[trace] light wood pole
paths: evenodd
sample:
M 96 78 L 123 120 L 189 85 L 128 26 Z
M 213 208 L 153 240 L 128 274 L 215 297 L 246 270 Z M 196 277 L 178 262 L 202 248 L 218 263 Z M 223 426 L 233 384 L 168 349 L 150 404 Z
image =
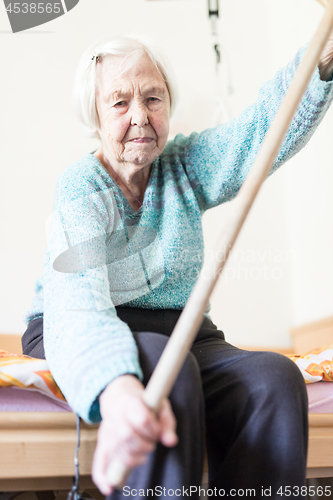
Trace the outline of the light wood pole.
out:
M 144 401 L 148 407 L 157 412 L 164 397 L 168 396 L 183 364 L 203 320 L 203 316 L 209 299 L 244 222 L 262 184 L 266 178 L 276 157 L 294 115 L 315 69 L 319 62 L 321 54 L 329 36 L 333 29 L 333 0 L 317 0 L 327 7 L 319 26 L 304 56 L 272 125 L 267 133 L 257 157 L 246 179 L 233 202 L 233 209 L 231 217 L 223 228 L 216 243 L 213 264 L 204 266 L 195 286 L 154 371 L 144 391 Z M 114 459 L 108 469 L 108 478 L 111 486 L 121 488 L 125 482 L 129 472 L 120 460 Z

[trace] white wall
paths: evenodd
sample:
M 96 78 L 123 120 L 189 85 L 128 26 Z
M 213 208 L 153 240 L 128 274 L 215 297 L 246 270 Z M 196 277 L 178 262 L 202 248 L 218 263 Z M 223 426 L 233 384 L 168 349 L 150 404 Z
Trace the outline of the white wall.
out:
M 174 66 L 180 89 L 180 103 L 171 128 L 172 132 L 201 130 L 211 125 L 215 101 L 214 86 L 214 56 L 212 50 L 206 0 L 151 1 L 139 0 L 81 0 L 77 6 L 66 15 L 35 29 L 13 35 L 2 4 L 0 8 L 0 48 L 3 72 L 0 84 L 0 104 L 2 115 L 0 126 L 1 148 L 0 277 L 0 332 L 24 332 L 22 317 L 32 301 L 34 280 L 41 275 L 46 243 L 44 224 L 52 209 L 54 187 L 59 174 L 82 155 L 94 148 L 95 143 L 87 138 L 72 112 L 70 104 L 71 87 L 78 59 L 83 50 L 99 36 L 109 34 L 145 33 L 161 43 Z M 245 225 L 230 263 L 212 300 L 212 317 L 226 333 L 229 341 L 244 345 L 289 346 L 289 326 L 333 314 L 332 287 L 333 270 L 330 256 L 332 252 L 332 175 L 328 135 L 333 117 L 331 110 L 311 146 L 266 182 Z M 221 18 L 218 24 L 221 41 L 229 55 L 235 92 L 228 100 L 233 114 L 237 114 L 255 99 L 261 82 L 272 76 L 277 67 L 286 63 L 313 32 L 322 9 L 312 0 L 220 0 Z M 208 251 L 232 204 L 227 204 L 205 215 L 204 225 Z
M 289 329 L 293 327 L 333 315 L 333 266 L 331 257 L 333 250 L 333 198 L 330 194 L 333 186 L 332 156 L 330 149 L 333 114 L 331 109 L 309 145 L 277 173 L 265 183 L 237 243 L 236 248 L 212 301 L 212 315 L 218 324 L 224 328 L 233 342 L 240 345 L 273 346 L 290 347 Z M 252 16 L 248 13 L 243 17 L 250 19 L 256 18 L 257 28 L 241 26 L 245 53 L 243 59 L 233 54 L 233 73 L 239 72 L 235 81 L 243 83 L 243 88 L 238 88 L 230 104 L 235 113 L 241 110 L 238 106 L 241 95 L 250 101 L 253 97 L 252 89 L 246 90 L 242 73 L 250 76 L 251 82 L 257 85 L 289 60 L 299 47 L 308 42 L 315 30 L 323 12 L 321 6 L 312 0 L 267 0 L 253 8 Z M 206 237 L 212 239 L 214 222 L 227 211 L 226 207 L 220 207 L 206 218 Z M 228 37 L 228 46 L 234 51 L 237 44 L 237 33 L 223 29 L 223 36 Z M 236 15 L 231 10 L 241 6 L 239 2 L 225 2 L 225 16 Z M 256 77 L 257 65 L 263 63 L 260 78 Z M 255 65 L 252 71 L 242 67 L 250 62 Z M 253 255 L 252 249 L 256 252 L 254 262 L 247 262 Z M 251 57 L 245 42 L 250 44 Z M 243 61 L 238 68 L 236 61 Z
M 317 132 L 307 147 L 290 162 L 290 168 L 285 169 L 286 205 L 288 216 L 288 231 L 290 243 L 295 253 L 295 261 L 292 267 L 293 305 L 292 325 L 300 325 L 333 315 L 333 199 L 332 195 L 333 183 L 333 164 L 331 148 L 333 121 L 333 110 L 331 109 L 324 119 Z M 319 4 L 310 0 L 299 0 L 292 2 L 288 0 L 280 0 L 278 7 L 276 2 L 270 1 L 270 16 L 273 29 L 273 51 L 275 64 L 279 65 L 289 52 L 291 46 L 296 47 L 304 43 L 319 21 L 323 11 Z M 278 39 L 278 26 L 283 22 L 285 29 L 285 37 Z M 294 29 L 293 18 L 298 18 L 298 30 Z M 282 15 L 289 10 L 289 16 Z

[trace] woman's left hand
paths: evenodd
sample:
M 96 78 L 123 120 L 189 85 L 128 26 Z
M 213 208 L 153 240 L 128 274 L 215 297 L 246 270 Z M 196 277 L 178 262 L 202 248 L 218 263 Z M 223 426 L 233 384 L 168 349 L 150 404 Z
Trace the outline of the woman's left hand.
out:
M 328 81 L 331 79 L 333 72 L 333 32 L 332 32 L 324 49 L 322 53 L 320 62 L 318 66 L 321 79 L 324 81 Z

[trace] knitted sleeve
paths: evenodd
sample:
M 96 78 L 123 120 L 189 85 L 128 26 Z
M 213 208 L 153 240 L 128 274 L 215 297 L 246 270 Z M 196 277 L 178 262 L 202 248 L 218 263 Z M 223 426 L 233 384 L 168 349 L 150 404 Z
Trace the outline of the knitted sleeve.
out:
M 129 327 L 118 318 L 111 300 L 106 259 L 106 239 L 112 230 L 114 210 L 111 194 L 83 163 L 75 168 L 71 168 L 62 175 L 57 184 L 55 208 L 44 268 L 44 344 L 46 357 L 53 375 L 73 410 L 88 422 L 95 422 L 100 420 L 98 396 L 110 381 L 121 374 L 130 373 L 142 378 L 136 345 Z
M 185 168 L 196 195 L 201 211 L 211 208 L 231 199 L 236 195 L 247 175 L 256 157 L 265 136 L 281 104 L 306 48 L 304 46 L 298 53 L 295 59 L 286 66 L 278 71 L 273 79 L 263 84 L 260 89 L 257 101 L 246 109 L 240 116 L 227 123 L 205 131 L 201 133 L 193 133 L 190 137 L 177 136 L 173 142 L 174 151 Z M 318 68 L 314 74 L 287 133 L 270 173 L 274 171 L 304 147 L 311 137 L 323 118 L 333 99 L 333 82 L 327 82 L 320 80 Z

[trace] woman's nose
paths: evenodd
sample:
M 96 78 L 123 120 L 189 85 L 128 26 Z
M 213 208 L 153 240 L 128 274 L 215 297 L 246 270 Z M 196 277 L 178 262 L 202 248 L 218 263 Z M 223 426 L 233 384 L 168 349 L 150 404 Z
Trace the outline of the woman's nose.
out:
M 149 123 L 148 114 L 148 110 L 144 104 L 140 103 L 142 104 L 133 104 L 131 108 L 132 115 L 131 116 L 131 125 L 136 125 L 140 127 L 142 127 L 148 124 Z

